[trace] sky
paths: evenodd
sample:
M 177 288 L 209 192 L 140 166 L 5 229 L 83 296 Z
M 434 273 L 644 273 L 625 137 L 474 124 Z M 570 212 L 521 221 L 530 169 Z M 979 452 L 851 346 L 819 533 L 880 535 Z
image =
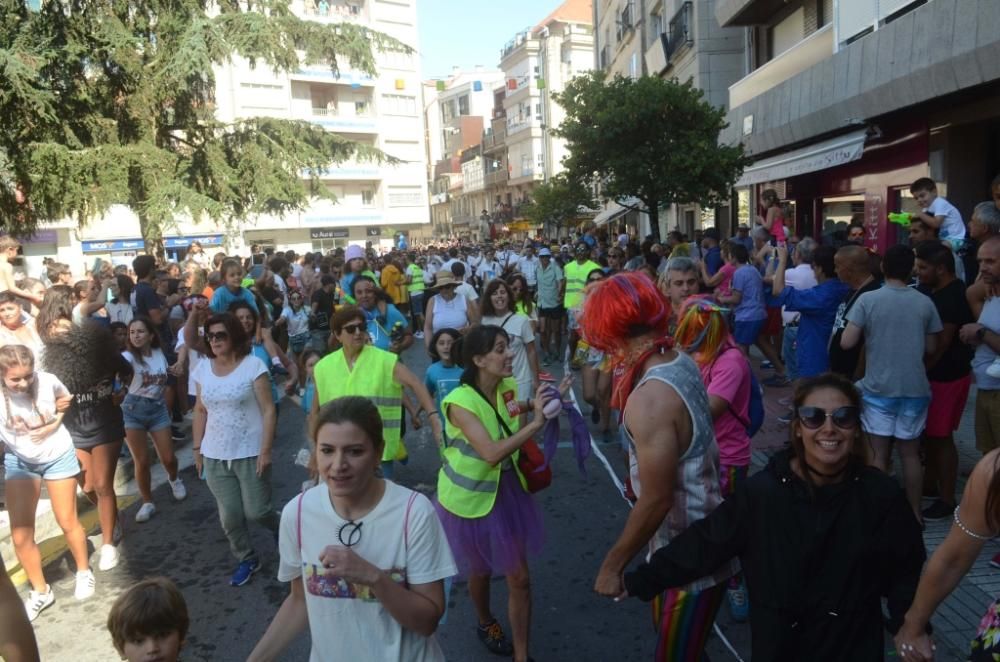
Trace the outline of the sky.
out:
M 501 48 L 521 30 L 535 25 L 561 4 L 562 0 L 505 0 L 501 3 L 484 0 L 417 0 L 419 47 L 422 63 L 423 79 L 444 78 L 450 75 L 453 66 L 471 70 L 478 63 L 488 70 L 498 68 Z

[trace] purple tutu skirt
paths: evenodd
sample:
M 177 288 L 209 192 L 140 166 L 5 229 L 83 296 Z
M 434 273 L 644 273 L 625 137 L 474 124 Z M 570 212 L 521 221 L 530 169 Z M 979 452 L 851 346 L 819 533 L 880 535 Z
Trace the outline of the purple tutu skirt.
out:
M 531 556 L 535 556 L 541 551 L 544 535 L 541 511 L 532 495 L 523 489 L 514 470 L 502 471 L 494 507 L 487 515 L 479 518 L 463 518 L 448 511 L 435 499 L 435 506 L 462 578 L 494 574 L 499 575 L 509 574 L 517 569 Z

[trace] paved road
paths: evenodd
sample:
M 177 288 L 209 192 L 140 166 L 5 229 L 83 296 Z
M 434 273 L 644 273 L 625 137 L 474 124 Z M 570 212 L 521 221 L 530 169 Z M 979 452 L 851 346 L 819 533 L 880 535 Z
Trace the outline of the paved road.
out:
M 57 603 L 39 617 L 35 624 L 44 660 L 104 661 L 117 659 L 104 626 L 108 611 L 116 596 L 138 578 L 162 574 L 173 578 L 182 589 L 190 608 L 192 625 L 184 653 L 184 660 L 243 660 L 260 637 L 287 592 L 287 586 L 275 581 L 276 555 L 274 544 L 265 531 L 257 530 L 254 537 L 265 566 L 250 585 L 233 589 L 227 582 L 234 565 L 218 522 L 213 500 L 206 486 L 188 469 L 182 472 L 191 496 L 183 503 L 173 503 L 165 486 L 155 493 L 160 512 L 146 525 L 134 524 L 135 505 L 126 512 L 122 564 L 111 572 L 99 573 L 97 596 L 79 604 L 72 597 L 73 577 L 64 558 L 45 571 L 57 594 Z M 553 486 L 540 495 L 548 534 L 544 553 L 532 564 L 534 600 L 532 655 L 540 661 L 650 660 L 654 643 L 648 606 L 635 601 L 613 604 L 590 591 L 601 559 L 622 528 L 629 507 L 616 491 L 606 469 L 591 457 L 586 478 L 578 474 L 570 449 L 559 450 Z M 299 491 L 306 472 L 293 461 L 305 442 L 303 413 L 288 398 L 282 404 L 274 457 L 275 504 L 280 507 Z M 474 637 L 475 618 L 464 585 L 455 585 L 450 596 L 448 618 L 437 634 L 449 660 L 468 662 L 494 660 Z M 436 481 L 437 454 L 428 434 L 415 430 L 407 435 L 412 461 L 397 471 L 398 482 L 430 494 Z M 749 628 L 730 624 L 724 613 L 719 624 L 744 656 L 749 657 Z M 494 585 L 493 607 L 502 622 L 506 623 L 506 590 L 502 580 Z M 286 660 L 307 660 L 310 643 L 305 635 L 282 657 Z M 735 659 L 713 635 L 709 650 L 714 660 Z M 415 348 L 404 359 L 420 375 L 428 363 Z M 616 448 L 601 447 L 618 474 L 622 473 L 622 460 Z

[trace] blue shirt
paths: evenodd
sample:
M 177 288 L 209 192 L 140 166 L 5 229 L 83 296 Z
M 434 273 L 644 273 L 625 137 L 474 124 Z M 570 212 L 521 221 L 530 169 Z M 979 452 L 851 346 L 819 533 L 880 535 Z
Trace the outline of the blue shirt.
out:
M 425 375 L 425 384 L 429 392 L 434 398 L 443 423 L 445 415 L 442 406 L 443 399 L 453 390 L 459 386 L 463 369 L 456 365 L 447 368 L 440 360 L 428 366 Z
M 271 362 L 271 358 L 263 344 L 257 343 L 252 343 L 252 354 L 260 359 L 268 369 L 268 376 L 271 388 L 273 401 L 276 407 L 279 402 L 280 398 L 278 390 L 271 370 L 272 366 Z
M 731 288 L 735 291 L 740 291 L 742 295 L 741 302 L 735 307 L 735 321 L 740 322 L 758 321 L 767 318 L 767 313 L 765 304 L 763 279 L 757 269 L 752 266 L 744 264 L 737 269 L 733 275 Z
M 408 329 L 408 324 L 406 319 L 393 304 L 386 304 L 386 310 L 384 318 L 377 307 L 371 311 L 362 309 L 366 316 L 367 328 L 373 346 L 388 352 L 392 342 L 391 334 L 394 327 L 399 323 L 404 331 Z
M 228 312 L 230 305 L 235 302 L 242 301 L 246 302 L 253 310 L 260 313 L 254 296 L 247 288 L 241 287 L 237 293 L 231 292 L 227 286 L 222 286 L 215 290 L 210 305 L 212 311 L 218 313 Z M 269 364 L 269 359 L 265 357 L 265 364 Z
M 826 372 L 829 368 L 829 353 L 828 348 L 838 308 L 851 291 L 849 286 L 836 278 L 832 278 L 811 288 L 802 290 L 787 287 L 778 295 L 770 298 L 769 303 L 775 306 L 785 305 L 786 310 L 800 312 L 799 328 L 797 338 L 798 373 L 800 377 L 812 377 Z
M 706 251 L 703 259 L 708 273 L 710 276 L 714 276 L 723 265 L 723 260 L 721 254 L 721 249 L 717 246 L 713 246 Z

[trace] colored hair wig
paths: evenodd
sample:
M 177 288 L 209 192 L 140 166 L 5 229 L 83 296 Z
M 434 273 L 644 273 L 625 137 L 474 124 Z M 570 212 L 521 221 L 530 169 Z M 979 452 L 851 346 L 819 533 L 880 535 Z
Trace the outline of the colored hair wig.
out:
M 626 272 L 617 274 L 587 287 L 583 313 L 580 322 L 583 335 L 591 346 L 620 360 L 623 356 L 625 340 L 653 332 L 664 337 L 668 331 L 669 313 L 669 303 L 648 277 L 636 272 Z
M 726 318 L 729 311 L 708 298 L 696 296 L 688 298 L 682 309 L 674 338 L 678 346 L 693 357 L 700 366 L 710 364 L 730 342 L 731 338 Z

